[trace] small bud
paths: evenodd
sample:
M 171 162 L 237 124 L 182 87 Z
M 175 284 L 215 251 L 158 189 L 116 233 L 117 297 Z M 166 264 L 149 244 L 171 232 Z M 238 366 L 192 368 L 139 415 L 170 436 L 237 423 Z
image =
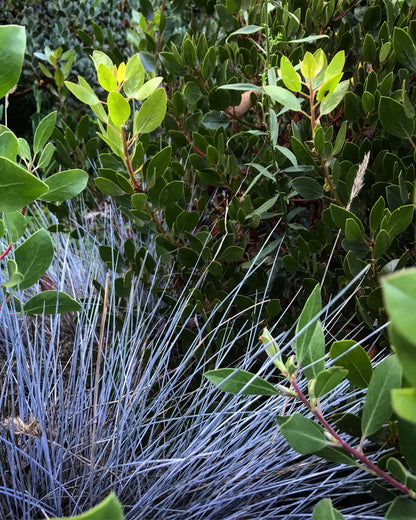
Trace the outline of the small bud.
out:
M 275 365 L 283 375 L 288 376 L 287 371 L 285 366 L 282 360 L 281 356 L 278 355 L 280 350 L 276 342 L 271 335 L 267 328 L 264 328 L 263 332 L 259 339 L 263 344 L 266 348 L 266 352 Z

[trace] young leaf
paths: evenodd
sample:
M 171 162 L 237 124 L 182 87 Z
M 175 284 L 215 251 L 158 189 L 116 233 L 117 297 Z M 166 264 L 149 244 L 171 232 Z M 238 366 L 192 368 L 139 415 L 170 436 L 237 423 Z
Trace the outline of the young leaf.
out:
M 325 344 L 325 340 L 321 324 L 319 320 L 311 323 L 321 310 L 322 306 L 319 286 L 317 284 L 306 302 L 298 321 L 296 328 L 296 336 L 305 326 L 309 326 L 296 340 L 295 348 L 297 361 L 302 365 L 305 374 L 308 379 L 315 378 L 324 368 Z
M 163 79 L 162 77 L 155 77 L 143 84 L 140 88 L 135 91 L 134 92 L 132 97 L 136 98 L 135 99 L 140 101 L 145 99 L 149 97 L 153 92 L 155 92 L 161 83 Z
M 114 124 L 119 127 L 124 125 L 130 116 L 131 111 L 129 102 L 117 91 L 113 91 L 108 94 L 107 102 L 108 104 L 108 109 L 109 115 Z
M 372 366 L 368 355 L 362 347 L 353 340 L 334 341 L 330 350 L 330 356 L 335 362 L 335 364 L 344 368 L 348 371 L 347 378 L 350 382 L 359 388 L 366 388 L 370 381 L 372 374 Z
M 313 513 L 312 520 L 345 520 L 345 517 L 336 509 L 332 505 L 331 499 L 327 498 L 322 500 L 314 507 Z
M 331 78 L 341 73 L 343 69 L 345 62 L 345 51 L 341 50 L 333 58 L 327 67 L 325 71 L 324 82 Z
M 362 431 L 364 438 L 374 433 L 386 423 L 390 418 L 393 410 L 390 397 L 391 390 L 401 387 L 402 370 L 399 363 L 396 355 L 392 355 L 381 362 L 374 370 L 368 388 L 362 415 Z
M 320 114 L 325 115 L 333 111 L 344 98 L 349 88 L 350 84 L 349 80 L 346 80 L 339 83 L 332 94 L 332 95 L 327 97 L 323 99 L 320 105 Z
M 133 130 L 134 134 L 141 133 L 149 133 L 156 129 L 162 122 L 165 116 L 166 110 L 167 99 L 165 91 L 163 88 L 159 88 L 144 102 L 139 111 L 135 113 L 134 119 Z
M 26 314 L 31 316 L 39 314 L 51 314 L 69 312 L 77 312 L 83 307 L 66 293 L 54 290 L 47 290 L 37 294 L 28 300 L 23 307 Z
M 281 74 L 283 82 L 288 89 L 294 92 L 300 92 L 302 88 L 300 78 L 289 59 L 285 56 L 282 56 L 280 64 L 281 70 Z
M 97 72 L 98 80 L 100 84 L 103 89 L 109 92 L 117 90 L 117 82 L 113 74 L 112 70 L 111 70 L 103 63 L 98 64 Z
M 317 375 L 314 390 L 314 394 L 316 398 L 318 398 L 334 389 L 345 377 L 348 373 L 348 370 L 335 366 L 321 372 Z
M 7 288 L 11 288 L 16 286 L 22 282 L 24 278 L 24 276 L 18 271 L 18 267 L 16 262 L 12 259 L 7 260 L 7 267 L 9 276 L 9 280 L 8 281 L 3 283 L 3 286 Z
M 326 446 L 327 442 L 323 432 L 323 428 L 321 427 L 312 420 L 294 412 L 283 424 L 280 424 L 280 431 L 294 450 L 301 454 L 308 454 L 316 452 L 322 449 Z
M 102 63 L 107 66 L 107 67 L 111 72 L 113 69 L 113 63 L 112 61 L 104 52 L 95 50 L 93 53 L 92 58 L 93 61 L 96 69 L 98 70 L 99 65 Z
M 95 507 L 84 513 L 75 517 L 59 518 L 61 519 L 55 518 L 49 520 L 117 520 L 122 520 L 124 519 L 122 507 L 115 495 L 112 492 L 108 497 Z
M 145 75 L 145 71 L 142 63 L 138 54 L 134 54 L 128 61 L 126 67 L 123 88 L 124 92 L 127 97 L 134 97 L 135 92 L 137 92 L 143 84 Z
M 339 83 L 342 77 L 343 73 L 341 73 L 325 81 L 319 89 L 317 95 L 317 101 L 322 101 L 325 99 L 329 98 L 335 91 L 335 90 Z
M 237 393 L 241 393 L 244 395 L 263 395 L 268 396 L 279 395 L 278 390 L 269 382 L 249 372 L 242 370 L 238 370 L 230 368 L 225 368 L 208 371 L 204 375 L 209 381 L 222 390 L 226 392 Z
M 316 74 L 318 71 L 318 66 L 314 56 L 309 52 L 308 51 L 305 55 L 303 60 L 300 65 L 301 71 L 305 79 L 313 79 Z
M 95 93 L 84 86 L 69 81 L 65 81 L 65 85 L 72 94 L 76 97 L 82 102 L 91 106 L 96 105 L 100 103 L 99 99 Z
M 34 139 L 33 150 L 35 155 L 39 153 L 45 145 L 48 140 L 51 136 L 53 132 L 56 122 L 58 112 L 54 111 L 41 120 L 39 124 L 36 129 Z
M 50 190 L 43 195 L 38 199 L 48 201 L 56 201 L 60 202 L 74 197 L 83 191 L 87 185 L 88 181 L 88 175 L 85 171 L 78 169 L 63 171 L 46 178 L 45 182 Z
M 25 289 L 31 286 L 39 280 L 49 267 L 53 258 L 54 250 L 52 240 L 48 232 L 44 229 L 40 229 L 23 242 L 15 251 L 15 260 L 17 264 L 19 272 L 24 276 L 24 280 L 20 284 L 20 289 Z

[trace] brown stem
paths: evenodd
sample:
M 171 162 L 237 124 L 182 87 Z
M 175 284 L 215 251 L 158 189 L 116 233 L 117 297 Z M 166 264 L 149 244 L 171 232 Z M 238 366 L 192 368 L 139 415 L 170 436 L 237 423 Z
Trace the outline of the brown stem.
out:
M 313 414 L 315 417 L 331 435 L 342 448 L 366 465 L 370 470 L 392 485 L 405 495 L 409 495 L 409 489 L 403 484 L 399 482 L 390 475 L 386 473 L 382 470 L 362 453 L 356 450 L 340 437 L 338 433 L 332 428 L 323 416 L 317 409 L 313 409 L 310 403 L 297 384 L 295 377 L 292 377 L 292 385 L 298 397 Z
M 140 185 L 137 181 L 135 177 L 134 172 L 130 158 L 128 150 L 128 144 L 126 138 L 124 126 L 122 126 L 121 129 L 121 134 L 123 146 L 124 160 L 124 162 L 128 171 L 130 178 L 133 190 L 136 192 L 140 191 Z

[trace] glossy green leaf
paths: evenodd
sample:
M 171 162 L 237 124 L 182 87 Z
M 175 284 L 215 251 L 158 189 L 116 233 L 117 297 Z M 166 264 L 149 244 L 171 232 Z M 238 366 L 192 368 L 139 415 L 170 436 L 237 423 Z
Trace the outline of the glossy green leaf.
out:
M 336 365 L 344 368 L 349 372 L 346 376 L 350 382 L 359 388 L 366 388 L 368 385 L 372 376 L 372 365 L 367 353 L 362 347 L 353 340 L 334 341 L 330 350 L 330 356 L 334 361 Z
M 294 92 L 300 92 L 302 89 L 300 78 L 298 74 L 290 61 L 286 56 L 282 56 L 280 63 L 281 70 L 281 74 L 283 82 L 287 88 Z
M 20 284 L 20 289 L 25 289 L 31 286 L 39 280 L 49 267 L 53 258 L 54 250 L 51 237 L 45 229 L 40 229 L 23 242 L 15 251 L 15 260 L 17 264 L 19 272 L 24 276 L 24 280 Z
M 117 82 L 114 76 L 112 71 L 103 63 L 99 63 L 97 70 L 97 74 L 98 80 L 100 84 L 103 89 L 109 92 L 117 90 Z
M 368 388 L 362 414 L 362 434 L 366 437 L 374 433 L 385 424 L 387 423 L 390 418 L 393 411 L 390 396 L 391 390 L 396 389 L 401 387 L 402 371 L 397 356 L 392 355 L 381 362 L 374 370 Z
M 25 206 L 38 198 L 48 190 L 48 186 L 33 175 L 13 162 L 6 158 L 0 156 L 0 211 L 7 211 L 20 210 Z
M 225 368 L 208 371 L 204 375 L 209 381 L 222 390 L 226 392 L 237 393 L 241 393 L 244 395 L 263 395 L 268 396 L 279 395 L 278 390 L 269 382 L 249 372 L 242 370 L 238 370 L 231 368 Z
M 282 105 L 286 108 L 290 110 L 299 111 L 301 110 L 301 101 L 303 100 L 297 98 L 293 93 L 281 87 L 276 86 L 272 85 L 268 85 L 264 87 L 264 91 L 270 96 L 273 101 L 278 103 Z
M 73 169 L 60 172 L 46 178 L 45 183 L 49 188 L 49 191 L 40 197 L 39 198 L 40 200 L 60 202 L 74 197 L 80 193 L 86 188 L 88 181 L 88 175 L 85 171 L 78 169 Z
M 320 114 L 324 115 L 328 114 L 333 111 L 344 98 L 349 89 L 350 84 L 349 79 L 345 81 L 341 81 L 337 86 L 331 96 L 325 97 L 322 101 L 320 105 Z
M 342 77 L 343 73 L 341 73 L 325 81 L 319 89 L 316 97 L 317 101 L 322 101 L 325 99 L 329 98 L 335 91 Z
M 398 497 L 393 500 L 385 515 L 385 520 L 414 520 L 416 517 L 416 502 L 410 498 Z
M 327 498 L 322 500 L 314 507 L 313 513 L 312 520 L 345 520 L 345 517 L 336 509 L 332 505 L 331 499 Z
M 318 65 L 314 56 L 314 55 L 309 52 L 307 52 L 304 57 L 303 60 L 300 65 L 301 71 L 305 79 L 313 79 L 317 73 L 318 72 Z
M 16 25 L 2 25 L 0 28 L 0 99 L 4 97 L 17 83 L 21 74 L 26 46 L 26 38 L 25 27 Z
M 341 73 L 345 64 L 345 52 L 342 50 L 336 54 L 328 65 L 325 71 L 324 80 L 325 81 Z
M 405 66 L 409 70 L 416 73 L 416 47 L 413 41 L 408 32 L 403 29 L 399 27 L 395 27 L 393 33 L 393 37 L 392 41 L 394 52 L 399 63 Z
M 314 390 L 314 394 L 316 398 L 318 398 L 334 389 L 348 374 L 348 370 L 342 368 L 337 366 L 335 366 L 321 372 L 317 375 Z
M 347 218 L 345 222 L 345 235 L 346 239 L 352 242 L 360 242 L 363 240 L 365 233 L 364 229 L 362 225 L 361 226 L 357 224 L 356 220 L 351 218 Z
M 133 130 L 134 134 L 141 133 L 149 133 L 155 130 L 162 122 L 165 116 L 166 110 L 167 99 L 165 91 L 163 88 L 159 88 L 144 102 L 139 111 L 135 114 L 134 119 Z
M 320 291 L 318 284 L 313 290 L 306 302 L 299 318 L 296 328 L 296 336 L 305 326 L 309 326 L 296 340 L 295 346 L 297 362 L 301 365 L 306 376 L 309 379 L 315 378 L 324 368 L 325 342 L 322 326 L 319 320 L 311 323 L 321 310 L 322 306 Z
M 416 424 L 416 388 L 404 388 L 402 389 L 394 389 L 391 394 L 393 408 L 396 414 L 400 417 L 406 421 Z
M 404 106 L 393 98 L 382 96 L 380 99 L 378 113 L 381 124 L 387 133 L 405 139 L 409 139 L 413 137 L 415 124 L 414 119 L 407 116 Z
M 307 454 L 316 452 L 325 447 L 327 443 L 326 439 L 323 433 L 323 429 L 312 420 L 294 412 L 284 423 L 280 425 L 280 431 L 294 450 L 301 454 Z
M 58 112 L 54 111 L 41 120 L 38 126 L 37 126 L 34 138 L 33 150 L 35 155 L 39 153 L 45 145 L 52 134 L 55 127 L 57 117 L 57 113 Z
M 117 91 L 113 91 L 108 94 L 107 102 L 109 115 L 114 124 L 119 127 L 124 125 L 129 118 L 131 111 L 129 102 Z
M 292 186 L 298 193 L 302 197 L 309 200 L 315 200 L 323 197 L 323 189 L 319 182 L 313 178 L 309 177 L 299 176 L 301 177 L 295 177 L 291 182 Z
M 64 292 L 52 290 L 44 291 L 37 294 L 28 300 L 24 305 L 24 313 L 31 316 L 39 314 L 51 314 L 69 312 L 78 312 L 82 307 L 79 303 Z
M 155 77 L 145 83 L 136 91 L 132 97 L 133 97 L 137 100 L 143 100 L 149 97 L 160 85 L 163 79 L 162 77 Z

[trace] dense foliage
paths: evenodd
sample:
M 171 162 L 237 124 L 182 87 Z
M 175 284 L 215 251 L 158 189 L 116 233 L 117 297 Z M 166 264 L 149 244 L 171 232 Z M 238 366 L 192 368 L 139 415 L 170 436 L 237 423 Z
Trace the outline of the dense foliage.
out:
M 296 335 L 309 324 L 308 348 L 297 347 L 297 360 L 307 378 L 332 391 L 346 375 L 351 385 L 364 389 L 372 382 L 371 358 L 384 359 L 373 371 L 379 373 L 396 358 L 387 357 L 395 333 L 386 334 L 387 315 L 381 287 L 383 276 L 414 265 L 415 116 L 416 38 L 415 7 L 405 2 L 367 2 L 290 0 L 281 3 L 235 0 L 188 3 L 178 0 L 155 6 L 151 1 L 64 1 L 23 3 L 4 1 L 0 15 L 0 61 L 7 73 L 0 76 L 1 113 L 4 125 L 0 126 L 0 192 L 1 280 L 5 304 L 27 315 L 80 311 L 88 298 L 70 295 L 45 282 L 55 253 L 51 235 L 68 234 L 68 240 L 81 241 L 85 235 L 85 206 L 76 203 L 82 192 L 89 211 L 99 206 L 95 234 L 102 263 L 112 273 L 115 307 L 107 308 L 103 279 L 93 279 L 102 311 L 117 337 L 131 311 L 131 295 L 139 283 L 153 298 L 132 308 L 138 317 L 157 301 L 157 316 L 168 323 L 174 314 L 177 337 L 168 365 L 173 370 L 199 341 L 201 329 L 217 338 L 207 354 L 194 353 L 208 371 L 218 367 L 215 355 L 233 338 L 221 364 L 234 366 L 244 353 L 248 335 L 260 337 L 267 326 L 276 337 L 296 326 Z M 347 287 L 348 298 L 331 331 L 331 349 L 326 348 L 322 327 L 315 316 Z M 104 232 L 105 211 L 115 203 L 123 229 L 114 229 L 114 239 Z M 390 420 L 392 408 L 375 430 L 363 419 L 362 443 Z M 287 369 L 290 383 L 296 367 L 289 352 L 283 354 Z M 344 363 L 324 370 L 327 353 L 332 360 L 344 359 Z M 354 418 L 349 417 L 337 426 L 350 434 Z M 46 222 L 36 225 L 35 208 L 40 207 Z M 393 388 L 401 387 L 401 372 L 396 368 Z M 385 431 L 375 442 L 382 446 L 391 434 Z M 203 374 L 194 377 L 192 385 L 197 389 Z M 366 341 L 372 335 L 378 338 L 377 344 Z M 100 377 L 99 353 L 95 377 Z M 408 358 L 397 353 L 404 367 Z M 350 368 L 359 364 L 359 376 Z M 280 422 L 282 433 L 289 428 Z M 183 304 L 177 317 L 178 301 Z

